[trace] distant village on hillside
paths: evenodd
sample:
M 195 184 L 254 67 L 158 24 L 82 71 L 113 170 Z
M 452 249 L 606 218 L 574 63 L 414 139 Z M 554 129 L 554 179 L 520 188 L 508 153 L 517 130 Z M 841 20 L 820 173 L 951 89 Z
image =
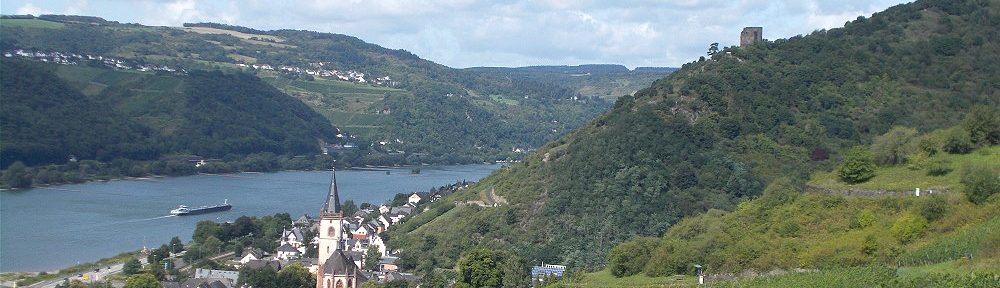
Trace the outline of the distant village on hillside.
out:
M 65 52 L 28 51 L 21 49 L 10 51 L 4 51 L 2 55 L 6 58 L 19 57 L 37 61 L 65 65 L 77 65 L 83 62 L 90 62 L 110 68 L 119 70 L 152 71 L 159 71 L 186 74 L 187 70 L 177 67 L 171 67 L 166 65 L 146 64 L 139 61 L 115 58 L 99 55 L 81 54 Z M 325 79 L 336 80 L 382 87 L 396 87 L 399 83 L 392 80 L 389 76 L 375 77 L 353 70 L 326 69 L 331 64 L 322 62 L 310 63 L 308 67 L 303 67 L 284 65 L 256 64 L 249 64 L 237 62 L 234 67 L 250 70 L 273 71 L 302 76 L 321 77 Z

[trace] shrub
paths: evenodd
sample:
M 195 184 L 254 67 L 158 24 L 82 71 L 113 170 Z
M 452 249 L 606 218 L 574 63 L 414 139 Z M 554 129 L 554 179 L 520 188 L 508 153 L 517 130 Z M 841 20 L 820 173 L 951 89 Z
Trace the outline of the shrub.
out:
M 868 210 L 863 210 L 856 215 L 853 220 L 851 224 L 851 228 L 863 228 L 868 227 L 875 223 L 876 219 L 875 215 L 872 211 Z
M 982 105 L 975 107 L 967 114 L 962 123 L 962 127 L 967 131 L 973 143 L 977 145 L 982 145 L 986 146 L 994 144 L 1000 144 L 1000 108 Z
M 969 152 L 973 149 L 973 144 L 971 139 L 967 131 L 960 129 L 952 129 L 950 133 L 946 137 L 942 146 L 942 150 L 948 153 L 955 154 L 964 154 Z
M 861 146 L 855 146 L 849 150 L 845 156 L 844 162 L 838 167 L 837 173 L 840 179 L 848 183 L 852 183 L 853 184 L 865 182 L 875 176 L 875 164 L 871 153 Z
M 907 127 L 896 126 L 884 134 L 875 138 L 872 148 L 873 153 L 878 164 L 898 164 L 906 162 L 908 155 L 912 153 L 916 147 L 915 140 L 918 133 L 916 129 Z
M 652 253 L 656 246 L 657 238 L 639 238 L 626 242 L 620 244 L 611 249 L 608 255 L 608 266 L 612 275 L 619 277 L 634 275 L 642 271 L 649 260 Z
M 909 213 L 906 213 L 897 219 L 890 229 L 890 233 L 900 242 L 907 243 L 922 236 L 928 225 L 927 220 L 920 216 Z
M 981 165 L 969 165 L 965 166 L 960 182 L 964 185 L 964 191 L 969 201 L 978 204 L 984 203 L 989 197 L 1000 190 L 1000 178 L 997 177 L 988 166 L 980 164 Z
M 938 194 L 925 197 L 918 202 L 917 207 L 921 216 L 925 218 L 929 221 L 934 221 L 940 219 L 947 212 L 948 204 L 944 196 Z
M 927 168 L 927 175 L 932 176 L 942 176 L 947 174 L 954 170 L 952 168 L 950 162 L 945 160 L 937 160 L 930 163 Z

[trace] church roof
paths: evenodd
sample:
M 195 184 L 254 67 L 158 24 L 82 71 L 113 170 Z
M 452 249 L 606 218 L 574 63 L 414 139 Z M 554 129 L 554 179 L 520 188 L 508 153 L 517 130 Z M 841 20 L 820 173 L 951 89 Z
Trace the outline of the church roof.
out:
M 336 173 L 335 169 L 334 169 L 328 194 L 326 201 L 323 206 L 321 212 L 336 213 L 342 213 L 342 210 L 339 198 L 336 179 Z
M 360 269 L 356 266 L 352 257 L 348 257 L 342 250 L 338 249 L 327 259 L 323 266 L 323 274 L 340 275 L 347 275 L 358 274 Z

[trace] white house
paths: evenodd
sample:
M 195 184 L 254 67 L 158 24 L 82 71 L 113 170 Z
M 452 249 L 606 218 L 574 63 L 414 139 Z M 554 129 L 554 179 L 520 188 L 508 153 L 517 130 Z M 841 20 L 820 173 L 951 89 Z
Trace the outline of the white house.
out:
M 296 227 L 289 230 L 284 230 L 280 239 L 280 245 L 284 245 L 287 244 L 296 249 L 301 253 L 305 253 L 305 246 L 302 242 L 304 239 L 304 235 L 298 227 Z
M 280 260 L 287 260 L 300 258 L 301 253 L 298 249 L 287 243 L 284 244 L 277 248 L 276 254 L 276 258 Z
M 260 250 L 256 249 L 246 249 L 243 256 L 239 261 L 240 263 L 244 265 L 252 261 L 258 260 L 262 260 L 264 257 L 263 253 Z

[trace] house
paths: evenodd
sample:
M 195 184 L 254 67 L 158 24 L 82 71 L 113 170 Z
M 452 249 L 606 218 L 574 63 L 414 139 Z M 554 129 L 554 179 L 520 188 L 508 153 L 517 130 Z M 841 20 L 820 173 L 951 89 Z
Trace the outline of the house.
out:
M 239 272 L 237 271 L 217 270 L 197 268 L 192 278 L 215 279 L 222 278 L 229 279 L 231 283 L 238 283 L 239 277 Z
M 368 240 L 369 240 L 368 246 L 370 247 L 374 246 L 378 247 L 378 251 L 383 255 L 388 255 L 387 247 L 383 240 L 381 236 L 375 235 L 371 235 Z
M 243 265 L 245 265 L 252 261 L 258 261 L 263 259 L 265 255 L 264 255 L 263 251 L 259 249 L 248 248 L 243 251 L 243 255 L 238 262 Z
M 427 192 L 415 192 L 409 196 L 408 201 L 410 203 L 416 204 L 423 200 L 428 199 L 429 199 L 429 193 Z
M 265 267 L 270 267 L 276 271 L 279 271 L 283 267 L 280 261 L 274 260 L 250 260 L 242 266 L 253 269 L 257 269 Z
M 285 260 L 296 259 L 300 257 L 302 253 L 300 250 L 288 243 L 284 243 L 279 247 L 277 248 L 275 257 L 280 260 Z
M 399 214 L 406 215 L 411 214 L 414 208 L 413 206 L 403 205 L 405 206 L 397 207 L 392 207 L 389 214 L 391 215 L 394 214 Z
M 295 227 L 290 230 L 284 230 L 280 239 L 279 245 L 283 246 L 286 244 L 290 245 L 292 248 L 296 249 L 301 253 L 305 253 L 305 246 L 303 242 L 305 238 L 302 232 L 298 227 Z
M 562 277 L 566 270 L 566 266 L 545 264 L 544 263 L 540 266 L 533 266 L 531 270 L 531 274 L 532 278 L 537 279 L 542 278 L 547 276 L 551 276 Z
M 230 288 L 234 287 L 235 283 L 225 278 L 212 278 L 208 279 L 204 278 L 191 278 L 181 283 L 180 286 L 182 288 Z
M 308 226 L 312 221 L 312 220 L 308 215 L 304 214 L 296 220 L 295 220 L 291 223 L 295 226 L 302 227 Z
M 399 257 L 389 256 L 383 256 L 383 257 L 379 259 L 379 263 L 380 271 L 389 272 L 398 270 L 398 266 L 395 263 L 398 258 Z
M 378 220 L 382 227 L 388 227 L 392 225 L 393 223 L 388 214 L 382 214 L 378 219 Z
M 385 204 L 382 204 L 379 208 L 380 215 L 381 214 L 385 214 L 391 211 L 391 207 Z

